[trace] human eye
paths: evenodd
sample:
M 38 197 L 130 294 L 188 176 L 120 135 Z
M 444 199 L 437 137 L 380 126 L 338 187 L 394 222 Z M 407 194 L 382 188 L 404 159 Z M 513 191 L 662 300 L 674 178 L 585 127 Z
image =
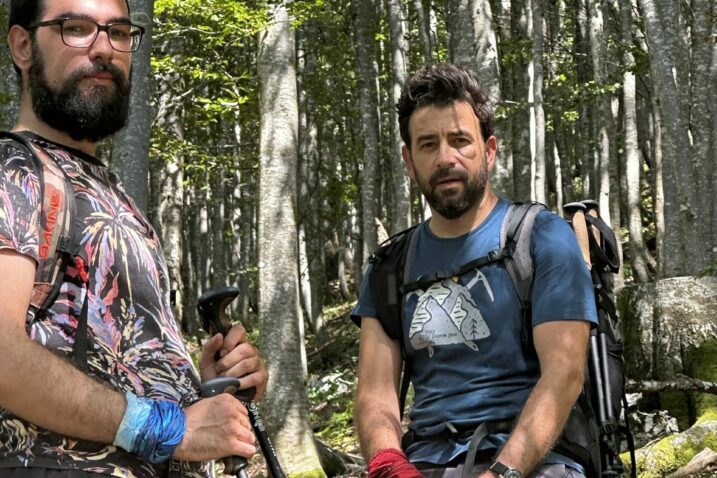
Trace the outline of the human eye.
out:
M 419 149 L 423 150 L 428 151 L 434 148 L 436 145 L 435 141 L 430 140 L 426 140 L 419 143 Z
M 66 19 L 63 24 L 63 34 L 72 36 L 77 37 L 81 37 L 90 36 L 94 34 L 96 27 L 94 23 L 85 20 L 79 19 Z
M 109 30 L 112 39 L 118 41 L 129 41 L 131 30 L 131 25 L 125 24 L 119 25 L 113 25 Z

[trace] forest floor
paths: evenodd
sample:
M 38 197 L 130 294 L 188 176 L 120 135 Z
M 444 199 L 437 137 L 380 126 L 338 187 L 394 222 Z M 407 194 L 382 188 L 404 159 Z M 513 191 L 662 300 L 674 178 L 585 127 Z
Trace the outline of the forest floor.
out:
M 347 464 L 348 469 L 339 475 L 345 477 L 365 477 L 364 466 L 361 458 L 353 422 L 353 399 L 355 390 L 358 359 L 358 337 L 359 329 L 351 322 L 349 315 L 353 302 L 327 307 L 324 311 L 326 337 L 320 341 L 313 334 L 307 333 L 306 348 L 309 375 L 308 381 L 311 421 L 316 438 L 334 452 L 339 454 Z M 251 478 L 258 478 L 268 476 L 264 460 L 259 452 L 249 463 L 248 473 Z M 217 477 L 224 478 L 228 476 L 221 473 L 224 465 L 217 464 Z

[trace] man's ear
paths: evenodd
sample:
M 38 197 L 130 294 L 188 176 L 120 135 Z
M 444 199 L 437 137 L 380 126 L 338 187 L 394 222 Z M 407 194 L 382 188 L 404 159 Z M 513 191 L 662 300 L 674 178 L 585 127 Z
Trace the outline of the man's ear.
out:
M 32 59 L 32 43 L 29 31 L 17 25 L 13 25 L 8 34 L 8 43 L 13 61 L 22 71 L 26 71 L 29 69 Z
M 495 162 L 498 145 L 497 144 L 497 138 L 492 135 L 485 141 L 485 156 L 487 164 L 488 171 L 492 171 L 495 166 Z
M 406 166 L 407 173 L 410 179 L 415 180 L 415 174 L 413 162 L 411 152 L 409 148 L 405 145 L 403 145 L 401 150 L 402 156 Z

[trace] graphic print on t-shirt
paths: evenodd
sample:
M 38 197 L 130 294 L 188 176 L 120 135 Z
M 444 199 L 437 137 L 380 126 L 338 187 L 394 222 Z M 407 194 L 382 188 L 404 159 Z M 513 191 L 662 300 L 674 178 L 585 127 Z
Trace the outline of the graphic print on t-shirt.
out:
M 493 291 L 485 275 L 480 270 L 476 269 L 466 275 L 474 275 L 466 285 L 462 285 L 456 276 L 433 284 L 428 289 L 411 293 L 419 296 L 409 329 L 409 339 L 412 347 L 416 350 L 427 348 L 429 356 L 433 356 L 435 346 L 444 345 L 463 344 L 478 352 L 478 346 L 474 341 L 491 336 L 490 330 L 475 302 L 471 290 L 475 287 L 484 287 L 491 302 L 494 301 Z

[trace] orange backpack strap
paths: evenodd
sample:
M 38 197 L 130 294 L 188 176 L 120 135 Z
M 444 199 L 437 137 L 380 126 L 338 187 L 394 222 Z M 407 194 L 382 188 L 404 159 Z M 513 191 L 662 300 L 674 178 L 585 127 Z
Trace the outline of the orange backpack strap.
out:
M 42 202 L 40 218 L 38 262 L 30 305 L 36 310 L 36 317 L 45 313 L 55 299 L 61 286 L 66 264 L 77 251 L 72 251 L 72 223 L 75 210 L 74 194 L 69 177 L 49 154 L 22 134 L 1 131 L 0 138 L 18 143 L 31 154 L 39 181 Z

